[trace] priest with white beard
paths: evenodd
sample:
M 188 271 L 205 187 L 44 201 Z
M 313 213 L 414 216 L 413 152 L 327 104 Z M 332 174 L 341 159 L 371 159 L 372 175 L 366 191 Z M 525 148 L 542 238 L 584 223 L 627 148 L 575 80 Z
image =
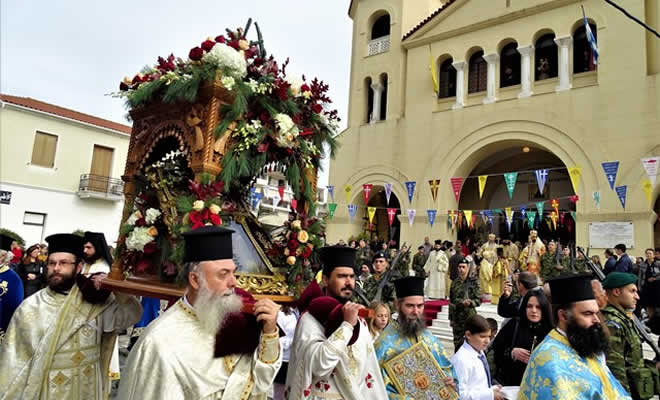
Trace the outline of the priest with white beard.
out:
M 137 399 L 266 399 L 282 361 L 279 343 L 279 332 L 276 323 L 279 306 L 269 299 L 262 299 L 253 304 L 253 313 L 242 312 L 244 301 L 234 275 L 236 267 L 232 259 L 232 230 L 218 227 L 203 227 L 183 234 L 185 241 L 185 267 L 187 271 L 188 285 L 185 296 L 147 327 L 130 353 L 118 397 L 124 400 Z

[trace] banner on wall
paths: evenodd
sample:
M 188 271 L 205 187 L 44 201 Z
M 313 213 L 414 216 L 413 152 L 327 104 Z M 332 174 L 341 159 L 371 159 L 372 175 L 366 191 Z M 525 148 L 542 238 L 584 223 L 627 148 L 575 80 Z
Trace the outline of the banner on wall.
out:
M 603 162 L 602 167 L 606 176 L 606 177 L 611 189 L 614 190 L 614 187 L 618 171 L 619 165 L 619 161 L 614 161 L 612 162 Z
M 397 209 L 395 208 L 389 208 L 387 209 L 388 221 L 390 227 L 391 227 L 393 223 L 394 219 L 396 215 Z
M 623 184 L 623 186 L 619 186 L 615 188 L 615 190 L 622 206 L 625 211 L 626 203 L 627 186 Z
M 363 184 L 363 189 L 364 199 L 365 205 L 368 204 L 369 196 L 370 198 L 370 193 L 373 187 L 373 184 Z
M 350 185 L 346 185 L 344 188 L 346 203 L 350 203 L 351 197 L 352 186 Z
M 440 183 L 440 179 L 433 179 L 435 180 L 430 180 L 428 181 L 430 188 L 433 201 L 435 203 L 437 199 L 437 194 L 439 187 Z
M 433 223 L 434 224 L 437 212 L 437 210 L 433 209 L 428 209 L 427 211 L 428 221 L 431 227 L 433 227 Z
M 347 206 L 348 208 L 349 218 L 349 222 L 353 222 L 353 220 L 356 214 L 357 210 L 357 205 L 352 205 L 352 204 Z
M 453 192 L 457 203 L 459 202 L 460 196 L 461 191 L 464 180 L 464 178 L 460 177 L 452 177 L 450 180 Z
M 410 204 L 412 201 L 412 199 L 414 194 L 416 183 L 416 181 L 407 181 L 409 182 L 405 182 L 406 187 L 409 200 Z
M 407 211 L 409 226 L 412 226 L 415 218 L 416 212 L 416 210 L 414 209 L 408 209 Z
M 660 163 L 660 156 L 656 156 L 654 157 L 642 158 L 641 161 L 646 172 L 652 185 L 655 186 L 657 176 Z
M 572 167 L 568 168 L 568 171 L 571 182 L 575 193 L 578 193 L 579 184 L 580 180 L 581 172 L 581 167 L 577 166 L 576 167 Z

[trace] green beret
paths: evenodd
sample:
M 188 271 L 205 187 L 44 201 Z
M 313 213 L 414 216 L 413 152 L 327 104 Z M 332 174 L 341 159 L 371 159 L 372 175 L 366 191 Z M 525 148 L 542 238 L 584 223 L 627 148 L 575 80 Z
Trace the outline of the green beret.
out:
M 619 288 L 630 284 L 637 283 L 637 276 L 633 274 L 620 272 L 612 272 L 603 280 L 602 285 L 604 289 L 610 289 Z

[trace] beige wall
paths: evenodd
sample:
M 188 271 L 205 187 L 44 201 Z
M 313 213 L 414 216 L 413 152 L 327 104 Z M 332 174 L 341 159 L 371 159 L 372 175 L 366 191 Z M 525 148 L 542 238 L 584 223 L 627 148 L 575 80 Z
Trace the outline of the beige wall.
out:
M 641 182 L 646 176 L 639 158 L 660 154 L 660 91 L 657 74 L 647 74 L 648 65 L 655 65 L 660 54 L 647 51 L 646 35 L 643 29 L 603 2 L 595 0 L 518 0 L 508 9 L 505 1 L 459 0 L 400 45 L 401 32 L 393 28 L 391 50 L 387 53 L 365 58 L 366 44 L 362 30 L 377 4 L 397 2 L 359 1 L 354 17 L 355 27 L 352 66 L 349 124 L 341 136 L 342 148 L 331 166 L 330 184 L 336 185 L 340 204 L 335 219 L 329 226 L 330 242 L 360 232 L 357 223 L 349 224 L 342 189 L 347 183 L 354 186 L 353 196 L 362 196 L 359 189 L 363 183 L 381 184 L 391 182 L 403 208 L 416 208 L 418 217 L 410 229 L 404 211 L 402 218 L 402 240 L 418 243 L 427 235 L 445 238 L 453 236 L 446 228 L 446 211 L 458 208 L 449 184 L 452 176 L 467 176 L 480 161 L 506 147 L 527 145 L 552 152 L 567 166 L 582 166 L 582 176 L 579 187 L 577 243 L 588 245 L 588 221 L 634 221 L 636 252 L 653 244 L 653 224 L 656 217 L 641 188 Z M 584 5 L 588 15 L 597 25 L 601 57 L 598 72 L 572 75 L 572 47 L 570 51 L 570 77 L 573 89 L 556 93 L 557 80 L 532 83 L 533 97 L 518 99 L 519 87 L 495 92 L 499 100 L 492 104 L 482 104 L 485 93 L 466 96 L 466 107 L 452 110 L 455 99 L 437 100 L 434 95 L 429 70 L 429 59 L 450 55 L 457 61 L 465 61 L 476 46 L 482 48 L 486 54 L 497 52 L 506 39 L 513 38 L 522 46 L 530 45 L 543 31 L 552 30 L 558 37 L 569 36 L 581 22 L 580 4 Z M 384 71 L 390 76 L 387 120 L 369 125 L 364 122 L 365 108 L 364 77 Z M 616 185 L 628 185 L 627 207 L 624 213 L 615 193 L 610 190 L 601 166 L 602 161 L 621 161 Z M 626 8 L 634 15 L 645 16 L 647 1 L 626 1 Z M 441 178 L 438 200 L 433 204 L 426 180 Z M 415 197 L 409 204 L 403 182 L 409 180 L 418 181 Z M 426 222 L 426 208 L 438 208 L 437 224 L 431 229 Z M 598 213 L 591 198 L 594 190 L 602 191 L 601 209 Z M 660 192 L 659 183 L 652 194 L 654 201 Z M 395 7 L 393 15 L 406 13 Z
M 42 113 L 19 109 L 9 104 L 0 109 L 0 119 L 1 145 L 0 152 L 0 181 L 7 183 L 14 183 L 72 192 L 77 192 L 81 174 L 90 173 L 94 144 L 114 149 L 111 173 L 111 177 L 120 178 L 123 172 L 128 149 L 129 134 L 117 133 Z M 36 131 L 52 134 L 58 137 L 54 168 L 47 168 L 30 164 Z

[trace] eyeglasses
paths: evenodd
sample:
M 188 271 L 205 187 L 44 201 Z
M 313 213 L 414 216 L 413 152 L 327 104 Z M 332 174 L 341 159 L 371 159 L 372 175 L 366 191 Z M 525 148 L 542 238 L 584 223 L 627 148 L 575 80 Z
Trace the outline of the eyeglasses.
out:
M 63 260 L 59 260 L 61 261 L 48 261 L 47 264 L 48 267 L 54 267 L 58 265 L 63 266 L 74 265 L 77 263 Z

